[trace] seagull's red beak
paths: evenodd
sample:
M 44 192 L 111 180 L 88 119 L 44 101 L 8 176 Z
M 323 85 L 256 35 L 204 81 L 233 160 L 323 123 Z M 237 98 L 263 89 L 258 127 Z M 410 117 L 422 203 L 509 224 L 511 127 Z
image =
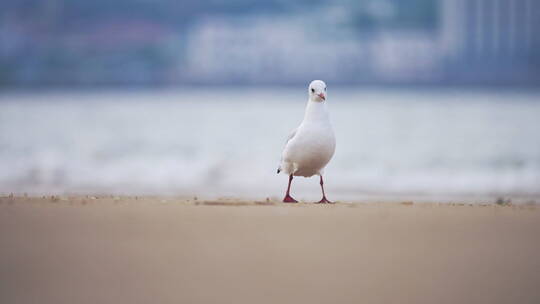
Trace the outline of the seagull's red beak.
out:
M 322 99 L 325 100 L 325 96 L 324 93 L 321 93 L 317 95 Z

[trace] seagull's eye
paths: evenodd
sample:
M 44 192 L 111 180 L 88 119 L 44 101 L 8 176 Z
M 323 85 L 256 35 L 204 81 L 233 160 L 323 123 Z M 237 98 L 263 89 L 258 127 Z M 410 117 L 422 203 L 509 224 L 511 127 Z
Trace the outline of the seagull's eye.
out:
M 326 92 L 326 87 L 324 89 Z
M 311 90 L 312 93 L 315 93 L 315 91 L 313 87 Z

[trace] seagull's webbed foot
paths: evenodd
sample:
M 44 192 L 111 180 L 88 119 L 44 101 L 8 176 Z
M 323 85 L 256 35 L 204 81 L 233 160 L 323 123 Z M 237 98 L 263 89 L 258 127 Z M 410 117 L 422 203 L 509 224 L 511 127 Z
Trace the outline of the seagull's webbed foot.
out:
M 315 203 L 317 204 L 334 204 L 334 202 L 329 201 L 326 197 L 322 196 L 324 197 L 318 202 Z
M 298 201 L 293 198 L 289 195 L 286 195 L 283 200 L 284 203 L 298 203 Z

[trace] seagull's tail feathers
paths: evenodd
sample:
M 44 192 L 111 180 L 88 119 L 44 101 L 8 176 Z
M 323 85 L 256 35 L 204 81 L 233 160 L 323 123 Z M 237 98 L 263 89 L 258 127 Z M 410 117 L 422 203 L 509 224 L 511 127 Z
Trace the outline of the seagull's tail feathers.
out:
M 297 171 L 297 164 L 285 161 L 284 161 L 278 166 L 277 173 L 278 174 L 282 172 L 283 172 L 288 175 L 293 174 Z

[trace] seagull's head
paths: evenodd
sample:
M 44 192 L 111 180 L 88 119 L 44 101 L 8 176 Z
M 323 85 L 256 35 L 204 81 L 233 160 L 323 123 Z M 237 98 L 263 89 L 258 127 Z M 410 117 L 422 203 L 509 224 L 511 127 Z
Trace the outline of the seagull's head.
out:
M 321 80 L 315 80 L 310 83 L 308 90 L 310 101 L 321 102 L 322 102 L 326 100 L 327 93 L 326 90 L 326 84 Z

